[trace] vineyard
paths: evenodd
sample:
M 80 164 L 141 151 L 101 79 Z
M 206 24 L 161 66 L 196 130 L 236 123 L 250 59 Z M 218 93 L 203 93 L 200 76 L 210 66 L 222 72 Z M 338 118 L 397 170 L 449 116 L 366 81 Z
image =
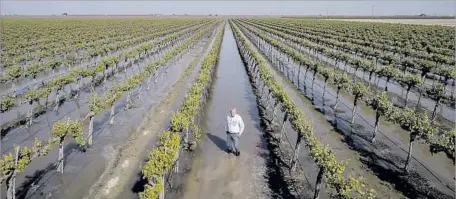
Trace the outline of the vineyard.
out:
M 379 198 L 455 198 L 455 151 L 456 133 L 455 90 L 456 82 L 454 28 L 445 26 L 417 25 L 290 18 L 155 17 L 103 18 L 12 18 L 0 18 L 1 32 L 0 89 L 1 161 L 1 198 L 161 198 Z M 241 156 L 226 153 L 225 119 L 229 109 L 237 109 L 247 128 L 240 138 Z

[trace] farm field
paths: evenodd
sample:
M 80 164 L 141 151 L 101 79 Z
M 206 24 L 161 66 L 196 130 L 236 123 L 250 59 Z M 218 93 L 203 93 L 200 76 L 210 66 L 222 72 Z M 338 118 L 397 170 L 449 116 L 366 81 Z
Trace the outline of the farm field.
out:
M 2 50 L 0 64 L 1 198 L 117 198 L 121 199 L 178 198 L 193 199 L 230 198 L 455 198 L 455 150 L 456 134 L 454 32 L 454 27 L 335 20 L 250 17 L 160 17 L 134 16 L 98 17 L 8 17 L 0 19 Z M 226 117 L 235 106 L 246 127 L 240 139 L 241 156 L 226 153 Z
M 389 23 L 410 24 L 421 25 L 433 25 L 452 26 L 456 26 L 456 19 L 328 19 L 331 20 L 349 21 L 354 22 L 368 22 Z

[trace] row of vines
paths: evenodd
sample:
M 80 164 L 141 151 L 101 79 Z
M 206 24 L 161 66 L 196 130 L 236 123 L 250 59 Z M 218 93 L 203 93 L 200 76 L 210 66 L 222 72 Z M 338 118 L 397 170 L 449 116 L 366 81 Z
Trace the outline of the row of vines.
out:
M 269 89 L 268 99 L 275 98 L 276 100 L 275 106 L 280 105 L 287 116 L 284 122 L 289 122 L 292 127 L 298 134 L 292 161 L 292 169 L 296 167 L 298 152 L 302 143 L 306 146 L 319 169 L 315 191 L 314 198 L 319 198 L 319 194 L 324 178 L 328 187 L 333 189 L 336 195 L 340 197 L 351 198 L 375 198 L 375 190 L 369 189 L 364 183 L 352 176 L 344 174 L 345 170 L 346 164 L 337 160 L 334 154 L 329 147 L 322 144 L 315 135 L 314 126 L 304 114 L 291 99 L 289 95 L 283 89 L 270 73 L 266 65 L 267 61 L 257 52 L 235 23 L 230 22 L 234 30 L 239 49 L 244 60 L 246 62 L 249 75 L 256 88 Z
M 143 177 L 147 180 L 144 191 L 139 194 L 139 198 L 143 199 L 158 198 L 164 199 L 165 189 L 165 178 L 169 171 L 178 172 L 179 168 L 179 157 L 181 149 L 187 149 L 191 145 L 195 145 L 201 141 L 201 130 L 198 125 L 198 116 L 207 99 L 213 78 L 213 73 L 217 63 L 224 31 L 224 24 L 223 22 L 217 31 L 213 45 L 209 53 L 202 63 L 202 67 L 199 72 L 195 81 L 185 96 L 184 100 L 181 104 L 178 111 L 173 114 L 170 126 L 168 130 L 159 134 L 159 141 L 149 154 L 148 159 L 143 167 L 142 172 Z

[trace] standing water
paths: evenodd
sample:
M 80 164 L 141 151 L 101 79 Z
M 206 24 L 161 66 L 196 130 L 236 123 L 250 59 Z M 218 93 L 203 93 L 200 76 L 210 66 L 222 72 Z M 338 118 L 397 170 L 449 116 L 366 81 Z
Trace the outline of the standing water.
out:
M 193 168 L 189 173 L 184 193 L 183 198 L 195 199 L 218 198 L 267 198 L 269 191 L 267 184 L 265 162 L 264 158 L 268 153 L 262 138 L 263 133 L 260 129 L 260 120 L 256 100 L 242 61 L 238 51 L 232 31 L 229 27 L 226 27 L 220 54 L 220 58 L 215 81 L 213 86 L 212 97 L 206 106 L 205 117 L 202 123 L 204 131 L 207 135 L 200 146 L 200 151 L 191 166 Z M 226 142 L 225 121 L 230 109 L 234 107 L 237 109 L 237 113 L 242 117 L 245 125 L 245 130 L 241 137 L 239 146 L 241 153 L 239 157 L 226 153 Z

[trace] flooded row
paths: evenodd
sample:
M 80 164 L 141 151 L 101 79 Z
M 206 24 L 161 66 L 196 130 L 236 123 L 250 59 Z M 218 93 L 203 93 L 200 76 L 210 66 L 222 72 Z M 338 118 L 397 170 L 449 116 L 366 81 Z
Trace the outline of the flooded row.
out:
M 269 186 L 268 188 L 266 161 L 268 154 L 263 137 L 258 110 L 255 97 L 236 45 L 231 28 L 227 25 L 222 43 L 219 62 L 212 88 L 211 96 L 205 108 L 202 124 L 204 136 L 203 142 L 197 150 L 196 155 L 190 164 L 190 172 L 185 180 L 183 192 L 177 195 L 171 195 L 175 198 L 199 199 L 204 198 L 269 198 L 271 193 Z M 246 127 L 239 139 L 240 157 L 226 152 L 227 148 L 226 140 L 227 136 L 225 126 L 227 116 L 231 108 L 236 108 L 237 112 L 242 118 Z

